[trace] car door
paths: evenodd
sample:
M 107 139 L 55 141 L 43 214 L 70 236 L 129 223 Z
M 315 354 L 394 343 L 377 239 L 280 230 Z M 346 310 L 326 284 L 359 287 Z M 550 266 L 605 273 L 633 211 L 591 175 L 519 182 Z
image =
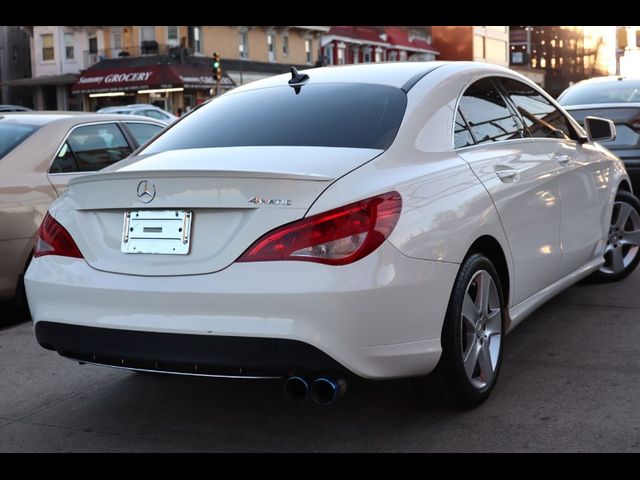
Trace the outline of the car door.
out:
M 560 257 L 560 207 L 558 174 L 559 166 L 535 146 L 536 140 L 528 137 L 520 119 L 509 106 L 492 78 L 486 77 L 471 84 L 461 97 L 455 123 L 455 145 L 458 155 L 466 161 L 491 195 L 503 225 L 511 250 L 514 267 L 514 304 L 519 303 L 557 280 Z
M 541 92 L 534 87 L 514 79 L 501 78 L 500 82 L 506 93 L 521 115 L 532 137 L 534 137 L 538 146 L 559 168 L 561 214 L 560 235 L 561 245 L 560 276 L 567 276 L 598 256 L 601 244 L 607 232 L 603 230 L 603 220 L 608 200 L 608 172 L 609 164 L 591 144 L 580 143 L 578 135 L 568 118 Z
M 63 193 L 69 181 L 73 176 L 97 171 L 110 165 L 126 157 L 132 152 L 132 148 L 115 122 L 99 123 L 75 126 L 68 134 L 55 156 L 48 173 L 48 178 L 59 196 Z

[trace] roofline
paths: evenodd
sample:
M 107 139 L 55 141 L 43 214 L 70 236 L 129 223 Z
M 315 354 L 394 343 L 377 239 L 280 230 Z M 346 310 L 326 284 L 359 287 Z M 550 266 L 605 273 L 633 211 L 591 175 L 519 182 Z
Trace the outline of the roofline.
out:
M 323 32 L 329 32 L 331 27 L 329 26 L 293 26 L 293 28 L 296 28 L 308 30 L 315 30 Z
M 428 49 L 424 48 L 407 46 L 395 44 L 390 44 L 389 48 L 394 49 L 400 49 L 408 51 L 420 52 L 429 53 L 439 54 L 440 52 L 438 50 L 432 49 Z
M 321 48 L 333 41 L 341 41 L 361 45 L 374 45 L 384 47 L 388 49 L 396 49 L 408 51 L 418 52 L 439 54 L 440 52 L 434 49 L 429 49 L 418 47 L 396 44 L 386 41 L 380 41 L 380 42 L 364 40 L 351 37 L 346 37 L 339 35 L 327 35 L 322 37 L 321 44 Z
M 322 48 L 329 43 L 334 40 L 345 41 L 351 43 L 355 43 L 361 45 L 373 45 L 386 47 L 390 44 L 381 40 L 380 42 L 359 39 L 352 37 L 346 37 L 338 35 L 326 35 L 322 37 L 320 44 Z

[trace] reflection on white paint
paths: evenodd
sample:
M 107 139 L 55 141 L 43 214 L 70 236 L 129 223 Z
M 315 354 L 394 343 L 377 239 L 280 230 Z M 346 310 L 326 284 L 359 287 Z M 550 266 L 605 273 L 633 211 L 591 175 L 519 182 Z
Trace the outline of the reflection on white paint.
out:
M 541 191 L 537 192 L 538 197 L 544 202 L 545 206 L 550 207 L 551 207 L 555 206 L 557 198 L 549 191 L 544 190 L 546 191 Z
M 548 245 L 544 245 L 539 248 L 539 252 L 542 254 L 547 255 L 552 253 L 552 246 L 547 244 Z

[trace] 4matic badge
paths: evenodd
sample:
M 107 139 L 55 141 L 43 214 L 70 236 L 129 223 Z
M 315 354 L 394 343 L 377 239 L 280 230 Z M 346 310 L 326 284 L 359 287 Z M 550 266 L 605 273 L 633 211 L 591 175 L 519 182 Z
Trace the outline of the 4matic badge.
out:
M 272 199 L 255 196 L 248 201 L 257 205 L 272 205 L 289 206 L 292 204 L 291 200 L 281 199 Z

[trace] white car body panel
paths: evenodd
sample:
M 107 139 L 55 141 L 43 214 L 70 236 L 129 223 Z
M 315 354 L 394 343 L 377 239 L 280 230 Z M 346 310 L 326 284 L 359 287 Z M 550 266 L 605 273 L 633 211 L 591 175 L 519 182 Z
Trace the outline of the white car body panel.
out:
M 95 271 L 83 260 L 52 256 L 38 259 L 29 270 L 28 295 L 39 300 L 31 303 L 32 316 L 37 320 L 114 328 L 185 334 L 288 338 L 304 341 L 321 349 L 362 377 L 379 378 L 418 375 L 433 369 L 440 355 L 440 324 L 425 319 L 443 317 L 447 302 L 434 302 L 423 292 L 428 291 L 440 298 L 447 298 L 458 268 L 456 264 L 408 259 L 387 242 L 375 252 L 355 264 L 340 269 L 303 262 L 259 262 L 255 264 L 236 264 L 216 274 L 166 277 L 133 276 Z M 66 293 L 70 287 L 76 292 L 76 300 L 70 303 Z M 87 317 L 87 310 L 101 313 Z M 405 305 L 399 312 L 398 305 Z
M 73 236 L 85 260 L 50 256 L 34 260 L 27 274 L 26 285 L 34 321 L 164 333 L 294 339 L 315 346 L 353 372 L 369 379 L 428 374 L 439 361 L 442 324 L 460 264 L 478 239 L 491 239 L 504 255 L 511 329 L 542 303 L 600 267 L 613 201 L 621 182 L 630 183 L 621 161 L 599 145 L 525 139 L 478 145 L 454 150 L 452 138 L 454 117 L 460 95 L 471 82 L 485 76 L 504 76 L 531 83 L 507 68 L 466 62 L 417 64 L 412 63 L 308 70 L 313 82 L 333 82 L 352 72 L 350 81 L 388 84 L 400 88 L 423 69 L 438 66 L 408 90 L 406 112 L 395 139 L 387 150 L 296 147 L 226 148 L 171 151 L 146 158 L 131 159 L 99 174 L 72 181 L 68 193 L 54 203 L 50 212 Z M 233 263 L 253 241 L 277 226 L 395 189 L 402 196 L 402 213 L 390 237 L 377 250 L 357 262 L 339 267 L 296 261 Z M 196 212 L 191 256 L 126 255 L 119 252 L 123 210 L 144 208 L 135 195 L 139 180 L 151 180 L 159 191 L 152 208 L 193 208 Z M 231 94 L 283 84 L 291 77 L 284 75 L 236 88 Z M 255 205 L 247 202 L 253 195 L 291 199 L 291 205 Z M 515 170 L 512 182 L 499 178 L 495 169 Z M 571 156 L 567 165 L 561 165 L 554 157 L 558 152 Z
M 515 289 L 512 296 L 514 303 L 520 302 L 558 279 L 558 268 L 561 256 L 560 239 L 560 229 L 561 211 L 559 187 L 559 167 L 542 152 L 538 151 L 534 142 L 530 140 L 507 142 L 502 146 L 488 145 L 468 148 L 459 150 L 459 155 L 466 160 L 491 195 L 504 227 L 513 259 L 515 274 Z M 516 177 L 501 179 L 497 173 L 511 171 L 515 173 Z
M 59 221 L 66 225 L 90 265 L 99 270 L 138 275 L 189 275 L 215 272 L 229 266 L 259 237 L 275 227 L 302 218 L 311 204 L 332 181 L 379 154 L 380 150 L 370 149 L 291 147 L 251 148 L 238 147 L 234 148 L 202 149 L 179 153 L 184 160 L 167 169 L 164 158 L 177 152 L 167 152 L 145 159 L 133 165 L 124 164 L 88 177 L 81 177 L 71 182 L 74 187 L 58 204 L 56 212 Z M 121 250 L 123 211 L 150 208 L 158 209 L 189 209 L 193 211 L 195 231 L 192 237 L 190 256 L 163 255 L 153 256 L 132 254 L 123 256 Z M 137 186 L 143 177 L 154 184 L 158 193 L 151 206 L 142 205 L 137 196 Z M 255 196 L 289 202 L 287 206 L 251 203 Z M 306 172 L 296 171 L 292 159 L 304 157 L 308 168 Z M 255 159 L 260 155 L 271 167 L 267 172 Z M 151 170 L 148 164 L 158 158 L 158 169 Z M 204 160 L 209 161 L 209 169 L 204 168 Z

